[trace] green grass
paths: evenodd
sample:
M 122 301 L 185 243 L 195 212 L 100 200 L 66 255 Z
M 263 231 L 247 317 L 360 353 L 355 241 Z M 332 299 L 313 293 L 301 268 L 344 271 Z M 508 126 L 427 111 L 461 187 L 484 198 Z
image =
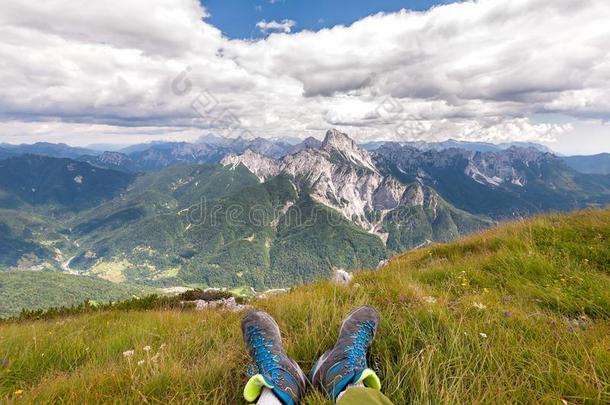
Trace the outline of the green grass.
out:
M 460 241 L 414 251 L 394 259 L 381 271 L 356 274 L 354 282 L 360 286 L 338 287 L 321 281 L 266 300 L 252 301 L 252 305 L 267 310 L 279 321 L 287 351 L 308 371 L 317 357 L 334 344 L 342 317 L 357 304 L 372 303 L 384 316 L 370 353 L 370 363 L 382 378 L 384 392 L 399 405 L 409 403 L 496 404 L 500 403 L 557 404 L 610 404 L 610 209 L 577 213 L 569 216 L 551 215 L 516 224 L 509 224 Z M 240 314 L 211 311 L 197 312 L 172 310 L 130 311 L 113 310 L 43 321 L 12 322 L 0 325 L 0 358 L 8 358 L 8 367 L 0 368 L 0 398 L 9 403 L 173 403 L 240 404 L 248 358 L 240 337 Z M 328 404 L 315 393 L 305 399 L 305 404 Z M 129 359 L 122 352 L 133 349 L 136 353 Z
M 13 271 L 9 272 L 0 272 L 0 318 L 17 315 L 23 310 L 36 310 L 54 307 L 70 306 L 79 304 L 86 300 L 90 300 L 102 303 L 127 299 L 133 296 L 151 292 L 151 289 L 115 284 L 108 281 L 92 277 L 79 276 L 53 272 L 38 272 Z

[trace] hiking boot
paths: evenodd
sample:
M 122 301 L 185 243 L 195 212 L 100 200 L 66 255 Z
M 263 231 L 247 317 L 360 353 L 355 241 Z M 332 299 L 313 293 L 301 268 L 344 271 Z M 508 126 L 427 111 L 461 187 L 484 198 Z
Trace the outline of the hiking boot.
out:
M 271 390 L 284 405 L 297 405 L 303 396 L 306 388 L 306 378 L 303 372 L 296 362 L 288 357 L 282 345 L 279 327 L 273 318 L 267 313 L 260 311 L 254 311 L 246 314 L 242 321 L 242 330 L 244 341 L 259 373 L 250 378 L 244 390 L 244 396 L 247 401 L 254 402 L 261 394 L 264 387 Z
M 314 386 L 335 400 L 349 385 L 362 384 L 368 387 L 380 390 L 381 386 L 379 378 L 374 371 L 368 368 L 366 358 L 368 349 L 374 338 L 380 319 L 380 313 L 374 308 L 366 305 L 355 309 L 343 320 L 338 339 L 333 349 L 323 354 L 314 366 L 311 372 L 311 380 Z

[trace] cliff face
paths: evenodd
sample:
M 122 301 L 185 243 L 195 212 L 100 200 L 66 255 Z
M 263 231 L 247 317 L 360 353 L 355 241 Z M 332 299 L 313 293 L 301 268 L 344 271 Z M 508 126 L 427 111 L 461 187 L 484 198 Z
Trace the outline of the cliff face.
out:
M 434 190 L 416 181 L 411 184 L 403 184 L 391 175 L 383 175 L 376 166 L 370 153 L 358 147 L 349 136 L 336 130 L 329 130 L 319 148 L 307 148 L 278 160 L 273 160 L 251 152 L 240 155 L 232 155 L 225 158 L 222 163 L 226 166 L 236 167 L 241 163 L 263 182 L 279 174 L 287 175 L 293 182 L 300 193 L 306 192 L 316 201 L 339 212 L 347 219 L 369 232 L 377 235 L 386 243 L 389 237 L 388 220 L 402 222 L 404 218 L 394 215 L 389 215 L 392 211 L 400 208 L 417 207 L 431 209 L 430 221 L 436 220 L 435 207 L 440 198 Z

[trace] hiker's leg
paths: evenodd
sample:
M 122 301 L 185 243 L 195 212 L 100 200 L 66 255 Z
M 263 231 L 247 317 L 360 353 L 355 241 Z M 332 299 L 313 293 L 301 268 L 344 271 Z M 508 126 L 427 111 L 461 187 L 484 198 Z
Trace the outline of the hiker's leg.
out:
M 276 397 L 270 389 L 266 388 L 264 388 L 261 395 L 258 400 L 256 404 L 259 405 L 283 405 L 281 401 Z
M 263 405 L 298 405 L 304 394 L 306 387 L 306 377 L 296 362 L 288 357 L 282 345 L 279 327 L 273 318 L 267 313 L 260 311 L 252 311 L 246 315 L 242 321 L 242 331 L 245 344 L 256 366 L 258 374 L 253 375 L 248 381 L 244 390 L 244 398 L 251 403 L 257 402 Z
M 355 309 L 344 319 L 334 348 L 325 353 L 318 359 L 311 372 L 311 380 L 313 385 L 332 399 L 337 400 L 346 390 L 359 385 L 378 391 L 381 389 L 381 381 L 374 371 L 367 366 L 367 351 L 375 336 L 380 320 L 380 313 L 374 308 L 366 305 Z
M 337 403 L 339 405 L 393 405 L 391 401 L 378 390 L 373 389 L 362 386 L 360 387 L 353 386 L 347 388 L 341 395 L 340 393 Z

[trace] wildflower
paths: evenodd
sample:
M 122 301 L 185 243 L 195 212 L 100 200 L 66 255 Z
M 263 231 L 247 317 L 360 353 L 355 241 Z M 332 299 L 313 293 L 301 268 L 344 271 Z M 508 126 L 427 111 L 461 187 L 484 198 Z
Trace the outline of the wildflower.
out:
M 143 365 L 145 361 L 143 360 L 141 360 L 137 362 L 138 367 L 139 366 Z
M 9 362 L 8 358 L 3 358 L 1 363 L 4 368 L 8 368 L 9 364 Z
M 20 389 L 17 390 L 13 393 L 18 396 L 22 395 L 24 392 L 24 390 Z
M 128 358 L 132 358 L 135 353 L 135 351 L 133 350 L 130 350 L 123 352 L 123 357 Z
M 487 308 L 484 304 L 476 302 L 477 303 L 473 303 L 473 306 L 478 309 L 481 310 L 483 310 Z
M 424 296 L 424 300 L 426 303 L 433 304 L 437 302 L 436 298 L 429 296 L 425 297 Z
M 488 288 L 484 288 L 483 291 L 485 293 L 489 293 L 489 289 Z
M 481 337 L 486 339 L 487 337 L 488 339 L 488 335 L 485 333 L 482 332 L 478 334 L 481 336 Z
M 143 349 L 145 352 L 149 352 L 151 350 L 151 346 L 148 345 L 143 348 Z

